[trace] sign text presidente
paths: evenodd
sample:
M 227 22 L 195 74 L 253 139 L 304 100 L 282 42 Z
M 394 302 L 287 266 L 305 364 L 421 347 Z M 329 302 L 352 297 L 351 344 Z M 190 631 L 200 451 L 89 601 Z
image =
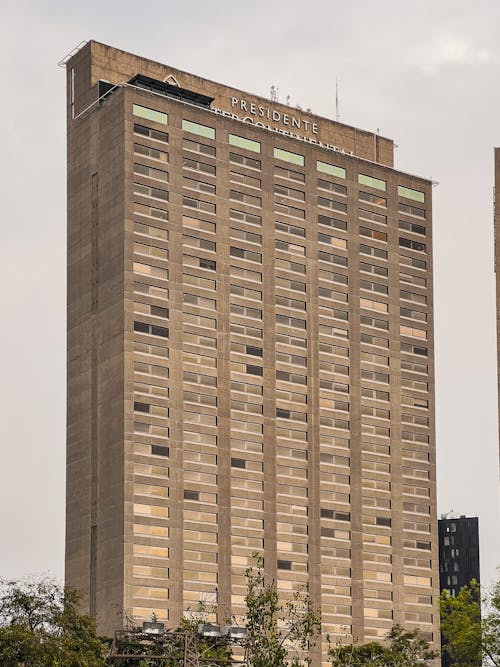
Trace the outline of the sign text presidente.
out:
M 270 120 L 274 122 L 280 122 L 284 125 L 292 128 L 301 129 L 305 131 L 310 131 L 314 134 L 318 133 L 318 124 L 304 118 L 299 118 L 292 114 L 288 113 L 283 113 L 277 110 L 262 106 L 246 100 L 233 97 L 231 99 L 231 105 L 233 109 L 237 109 L 250 115 L 259 118 Z M 247 117 L 245 120 L 252 122 L 254 120 Z

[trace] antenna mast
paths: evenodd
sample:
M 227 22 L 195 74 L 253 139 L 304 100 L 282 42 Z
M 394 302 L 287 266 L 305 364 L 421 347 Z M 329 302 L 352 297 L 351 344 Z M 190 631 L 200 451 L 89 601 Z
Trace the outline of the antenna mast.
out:
M 338 123 L 340 119 L 339 104 L 338 85 L 338 79 L 336 79 L 336 120 Z

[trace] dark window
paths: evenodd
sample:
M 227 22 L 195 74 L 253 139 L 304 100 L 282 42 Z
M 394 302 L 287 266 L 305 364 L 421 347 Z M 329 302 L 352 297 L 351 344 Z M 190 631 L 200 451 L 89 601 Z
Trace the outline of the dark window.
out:
M 320 512 L 320 516 L 323 518 L 334 519 L 335 517 L 335 511 L 330 509 L 321 508 Z
M 291 561 L 283 560 L 278 560 L 277 563 L 277 568 L 283 570 L 291 570 L 292 568 L 292 563 Z
M 134 321 L 134 331 L 145 333 L 149 333 L 150 329 L 150 325 L 149 324 L 138 321 Z
M 199 491 L 197 491 L 185 489 L 184 492 L 184 499 L 189 500 L 194 500 L 198 501 L 199 499 Z
M 289 419 L 290 419 L 291 415 L 291 411 L 289 410 L 284 409 L 280 408 L 276 408 L 276 417 L 280 418 Z
M 165 446 L 155 445 L 151 445 L 151 454 L 154 455 L 166 457 L 170 456 L 169 455 L 169 448 Z
M 134 133 L 149 137 L 153 139 L 167 143 L 168 141 L 168 133 L 163 132 L 146 127 L 139 124 L 134 123 Z
M 424 252 L 426 251 L 426 244 L 416 241 L 408 239 L 403 237 L 399 237 L 399 246 L 412 249 L 417 251 Z
M 429 542 L 421 542 L 417 541 L 416 544 L 416 548 L 419 549 L 431 550 L 431 543 Z
M 150 409 L 150 405 L 146 403 L 138 402 L 134 402 L 134 411 L 149 413 Z
M 260 348 L 252 346 L 247 345 L 246 348 L 246 354 L 256 356 L 262 357 L 263 355 L 263 350 Z
M 166 338 L 170 337 L 169 336 L 169 330 L 168 328 L 151 325 L 151 334 L 154 335 Z
M 169 334 L 169 329 L 164 327 L 160 327 L 138 321 L 134 321 L 134 331 L 158 336 L 168 338 Z
M 244 459 L 236 458 L 231 458 L 231 467 L 243 469 L 246 468 L 246 462 Z
M 255 375 L 259 376 L 263 376 L 263 369 L 261 366 L 257 366 L 248 364 L 246 366 L 246 373 Z
M 390 527 L 391 525 L 391 519 L 388 517 L 376 517 L 376 525 L 382 526 L 386 526 Z

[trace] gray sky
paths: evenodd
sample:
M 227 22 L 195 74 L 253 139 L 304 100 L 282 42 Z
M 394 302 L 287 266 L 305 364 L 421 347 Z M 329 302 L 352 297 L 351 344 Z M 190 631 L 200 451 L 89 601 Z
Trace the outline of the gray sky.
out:
M 192 0 L 186 3 L 152 0 L 140 3 L 125 0 L 73 2 L 17 0 L 0 8 L 2 83 L 1 125 L 3 158 L 0 165 L 2 189 L 1 296 L 4 323 L 0 330 L 2 355 L 0 443 L 0 577 L 47 571 L 62 577 L 64 546 L 65 390 L 65 73 L 56 63 L 83 40 L 91 38 L 266 97 L 272 84 L 278 85 L 281 102 L 289 93 L 292 102 L 324 116 L 335 118 L 335 78 L 339 80 L 341 121 L 395 138 L 397 168 L 440 181 L 434 190 L 435 292 L 437 387 L 438 511 L 480 516 L 482 580 L 491 580 L 500 561 L 500 532 L 493 245 L 493 146 L 500 145 L 500 39 L 500 3 L 496 0 L 421 0 L 412 3 L 399 0 L 334 0 L 284 1 Z

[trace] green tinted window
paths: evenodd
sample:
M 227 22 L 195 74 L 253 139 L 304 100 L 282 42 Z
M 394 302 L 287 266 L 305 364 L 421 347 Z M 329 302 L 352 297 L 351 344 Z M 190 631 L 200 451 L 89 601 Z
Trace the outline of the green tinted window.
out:
M 281 160 L 286 161 L 299 166 L 304 166 L 304 156 L 299 154 L 293 153 L 282 149 L 274 148 L 274 157 Z
M 403 197 L 419 202 L 424 203 L 425 201 L 425 193 L 421 191 L 416 190 L 403 186 L 398 186 L 398 196 Z
M 359 184 L 374 188 L 381 190 L 386 191 L 386 181 L 362 174 L 358 174 L 358 182 Z
M 346 171 L 344 168 L 328 163 L 323 162 L 321 161 L 317 161 L 317 171 L 341 178 L 346 179 Z
M 183 119 L 182 122 L 182 129 L 188 132 L 211 139 L 215 139 L 215 129 L 198 123 Z
M 140 117 L 159 123 L 164 124 L 168 124 L 168 114 L 145 107 L 135 104 L 133 106 L 133 114 Z
M 237 135 L 229 134 L 229 144 L 244 149 L 257 153 L 261 153 L 261 146 L 260 142 L 244 138 Z

